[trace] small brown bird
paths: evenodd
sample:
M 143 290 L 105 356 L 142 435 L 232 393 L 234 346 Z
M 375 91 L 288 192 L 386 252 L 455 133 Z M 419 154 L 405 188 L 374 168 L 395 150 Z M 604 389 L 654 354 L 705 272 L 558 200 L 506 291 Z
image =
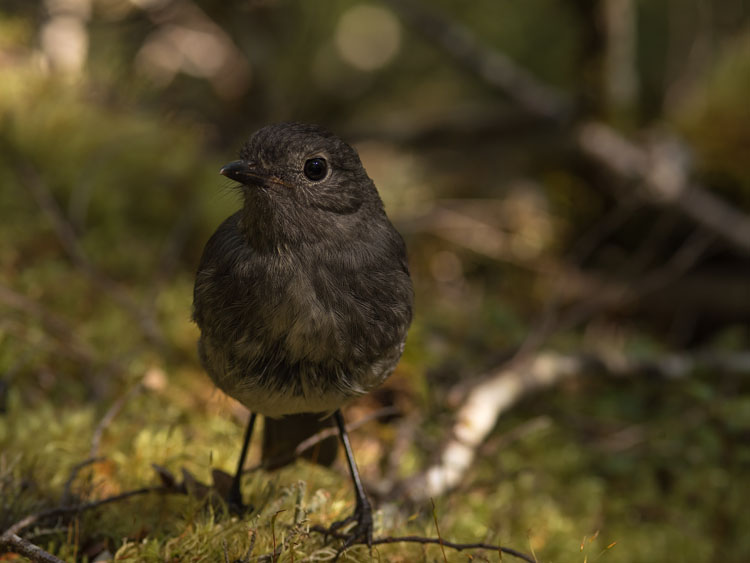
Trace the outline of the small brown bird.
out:
M 193 318 L 201 330 L 199 353 L 202 364 L 217 386 L 249 408 L 251 414 L 229 500 L 236 507 L 243 507 L 240 485 L 242 470 L 257 413 L 265 415 L 264 457 L 273 445 L 274 455 L 292 450 L 303 439 L 318 431 L 324 418 L 333 416 L 345 451 L 356 494 L 355 514 L 332 525 L 332 530 L 352 521 L 357 522 L 347 541 L 372 543 L 372 512 L 355 463 L 339 407 L 379 385 L 392 373 L 401 355 L 412 316 L 413 295 L 404 242 L 387 217 L 374 183 L 368 176 L 354 148 L 318 126 L 284 122 L 258 130 L 241 148 L 240 159 L 224 166 L 219 173 L 240 183 L 244 207 L 224 221 L 206 244 L 197 274 L 194 292 Z

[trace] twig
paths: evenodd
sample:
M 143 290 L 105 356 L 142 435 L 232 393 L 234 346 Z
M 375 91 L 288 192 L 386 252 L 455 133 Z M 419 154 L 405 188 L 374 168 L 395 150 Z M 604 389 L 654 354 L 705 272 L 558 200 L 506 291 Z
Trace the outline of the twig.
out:
M 568 254 L 568 259 L 572 262 L 580 265 L 591 256 L 594 252 L 603 242 L 606 238 L 614 233 L 644 205 L 640 202 L 629 197 L 628 199 L 619 201 L 617 205 L 611 210 L 599 218 L 574 244 Z
M 625 305 L 641 299 L 675 282 L 697 264 L 699 260 L 703 257 L 714 237 L 699 228 L 684 242 L 664 265 L 646 274 L 630 284 L 615 285 L 610 282 L 602 282 L 590 292 L 588 298 L 571 307 L 562 314 L 558 309 L 558 299 L 562 288 L 568 281 L 568 275 L 560 275 L 543 313 L 541 320 L 523 341 L 510 363 L 520 361 L 538 349 L 554 332 L 571 328 L 590 318 L 598 312 L 616 305 Z M 603 232 L 596 228 L 585 235 L 582 240 L 593 239 L 584 245 L 584 248 L 593 242 L 594 235 L 603 236 Z
M 41 563 L 65 563 L 64 561 L 44 550 L 38 546 L 15 534 L 4 533 L 0 538 L 0 546 L 14 552 L 29 558 L 33 561 Z
M 129 491 L 91 502 L 45 510 L 26 516 L 5 530 L 0 537 L 0 546 L 7 546 L 36 561 L 47 563 L 60 563 L 62 561 L 17 535 L 23 530 L 42 520 L 75 514 L 134 497 L 150 493 L 167 494 L 185 494 L 185 489 L 165 486 L 152 486 Z M 438 538 L 431 538 L 414 536 L 374 538 L 373 545 L 399 543 L 439 544 L 455 550 L 482 549 L 502 552 L 519 558 L 530 563 L 535 563 L 530 557 L 514 549 L 485 543 L 458 543 Z M 319 526 L 313 526 L 310 530 L 339 539 L 348 539 L 347 535 Z M 272 560 L 280 555 L 282 545 L 274 548 L 273 553 L 264 555 L 261 559 Z M 248 554 L 251 553 L 254 542 L 254 534 Z M 272 526 L 276 516 L 278 512 L 272 518 Z
M 567 355 L 550 352 L 543 352 L 523 361 L 504 366 L 491 374 L 485 381 L 473 388 L 456 414 L 452 436 L 443 448 L 439 460 L 424 471 L 397 485 L 393 489 L 415 501 L 422 501 L 442 494 L 460 484 L 474 460 L 478 448 L 495 425 L 498 417 L 521 398 L 532 392 L 549 387 L 566 378 L 579 376 L 588 373 L 603 373 L 614 376 L 629 376 L 635 374 L 649 373 L 670 379 L 684 377 L 699 369 L 750 374 L 750 352 L 714 354 L 710 353 L 692 355 L 682 354 L 665 355 L 646 360 L 618 358 L 592 354 Z
M 0 546 L 9 548 L 35 561 L 46 563 L 63 563 L 60 559 L 52 555 L 18 535 L 23 530 L 42 520 L 74 514 L 139 495 L 155 492 L 161 493 L 180 492 L 164 487 L 149 487 L 131 491 L 96 501 L 70 506 L 65 506 L 41 511 L 27 516 L 12 525 L 0 535 Z M 78 466 L 81 467 L 92 460 L 87 460 Z
M 693 268 L 705 254 L 716 237 L 711 233 L 701 229 L 697 229 L 688 237 L 667 262 L 663 266 L 652 271 L 636 284 L 633 296 L 639 298 L 668 286 Z
M 601 123 L 588 123 L 579 128 L 577 135 L 578 146 L 584 154 L 624 179 L 640 182 L 642 189 L 634 195 L 653 203 L 672 206 L 697 224 L 712 232 L 744 254 L 750 254 L 750 216 L 731 206 L 697 183 L 689 181 L 686 163 L 677 154 L 678 150 L 665 145 L 649 151 L 628 140 L 611 127 Z
M 419 536 L 387 536 L 389 537 L 373 538 L 372 545 L 380 545 L 398 543 L 405 543 L 432 544 L 441 545 L 459 551 L 470 549 L 480 549 L 504 553 L 518 558 L 530 563 L 537 563 L 535 559 L 515 549 L 482 542 L 464 543 L 459 543 L 439 538 L 431 538 Z M 309 528 L 313 531 L 338 539 L 349 539 L 346 534 L 331 531 L 327 528 L 316 525 Z
M 591 317 L 598 312 L 610 307 L 626 305 L 642 299 L 651 294 L 672 284 L 687 273 L 704 255 L 715 237 L 702 230 L 697 230 L 683 243 L 665 264 L 630 284 L 612 284 L 608 282 L 603 282 L 591 292 L 591 297 L 573 306 L 563 313 L 554 326 L 555 331 L 573 328 Z
M 538 80 L 525 69 L 518 65 L 502 52 L 486 48 L 464 27 L 456 23 L 437 11 L 420 2 L 412 0 L 383 0 L 410 25 L 457 60 L 462 66 L 496 89 L 500 91 L 521 107 L 536 116 L 557 121 L 565 119 L 570 113 L 571 105 L 564 95 Z
M 73 466 L 70 474 L 64 486 L 61 501 L 62 504 L 66 504 L 69 500 L 71 496 L 72 485 L 81 470 L 86 467 L 92 464 L 103 460 L 103 457 L 93 457 L 93 456 Z
M 272 561 L 275 563 L 277 555 L 277 546 L 275 528 L 275 523 L 277 518 L 279 514 L 287 510 L 283 509 L 277 511 L 272 515 L 271 520 L 272 545 L 273 546 L 272 555 Z M 279 546 L 278 553 L 280 553 L 284 545 Z
M 403 536 L 397 537 L 378 538 L 373 540 L 373 544 L 408 543 L 433 544 L 441 543 L 444 546 L 460 551 L 468 549 L 480 549 L 494 551 L 498 551 L 521 559 L 530 563 L 536 563 L 536 560 L 517 550 L 497 545 L 482 542 L 468 543 L 459 543 L 446 540 L 440 540 L 437 538 L 428 538 L 416 536 Z
M 431 498 L 432 514 L 439 542 L 443 557 L 445 563 L 447 563 L 447 558 L 445 550 L 444 542 L 440 533 L 438 521 L 434 499 Z
M 70 506 L 66 506 L 40 511 L 27 516 L 17 522 L 8 528 L 0 537 L 17 534 L 37 522 L 50 518 L 60 517 L 78 513 L 137 496 L 151 493 L 166 494 L 185 494 L 184 491 L 163 486 L 152 486 L 133 490 L 94 501 Z
M 119 413 L 129 400 L 143 390 L 143 385 L 139 383 L 135 385 L 126 393 L 117 399 L 110 407 L 97 425 L 92 436 L 90 452 L 90 456 L 93 458 L 98 455 L 101 439 L 105 430 Z

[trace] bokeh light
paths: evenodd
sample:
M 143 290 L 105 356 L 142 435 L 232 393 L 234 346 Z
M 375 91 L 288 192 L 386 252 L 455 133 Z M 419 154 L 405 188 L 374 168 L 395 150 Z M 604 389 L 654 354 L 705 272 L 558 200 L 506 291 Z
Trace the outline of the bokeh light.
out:
M 373 71 L 381 68 L 388 64 L 398 53 L 401 41 L 401 28 L 394 15 L 386 9 L 372 5 L 360 4 L 349 9 L 341 16 L 336 30 L 335 44 L 342 59 L 356 68 L 365 71 Z

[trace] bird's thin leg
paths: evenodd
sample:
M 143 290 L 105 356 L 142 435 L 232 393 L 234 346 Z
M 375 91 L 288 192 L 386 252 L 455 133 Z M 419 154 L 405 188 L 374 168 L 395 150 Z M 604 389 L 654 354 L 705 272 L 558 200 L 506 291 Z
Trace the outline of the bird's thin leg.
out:
M 357 522 L 356 526 L 352 531 L 346 545 L 350 545 L 354 543 L 358 540 L 364 540 L 370 548 L 372 544 L 373 522 L 371 506 L 364 489 L 358 470 L 349 439 L 345 426 L 344 418 L 340 410 L 336 410 L 333 415 L 338 429 L 340 438 L 343 445 L 355 490 L 356 500 L 356 507 L 353 515 L 345 520 L 333 525 L 332 530 L 353 520 Z
M 243 444 L 238 463 L 237 469 L 230 488 L 228 500 L 230 507 L 234 510 L 241 512 L 252 510 L 252 507 L 247 507 L 243 504 L 243 500 L 241 492 L 241 482 L 243 470 L 256 417 L 256 413 L 251 413 L 244 437 Z

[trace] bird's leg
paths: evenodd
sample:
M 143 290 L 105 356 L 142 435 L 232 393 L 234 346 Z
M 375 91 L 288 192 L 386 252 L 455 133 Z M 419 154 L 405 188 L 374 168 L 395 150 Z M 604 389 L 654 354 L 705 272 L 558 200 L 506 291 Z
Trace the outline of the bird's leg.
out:
M 364 490 L 354 457 L 341 410 L 336 410 L 333 415 L 338 429 L 340 438 L 344 448 L 356 495 L 356 506 L 353 514 L 344 520 L 336 522 L 331 526 L 330 531 L 333 531 L 355 520 L 356 524 L 345 543 L 345 548 L 359 541 L 365 542 L 368 546 L 372 548 L 373 523 L 372 508 Z
M 256 413 L 252 412 L 245 433 L 241 452 L 236 472 L 234 476 L 227 500 L 230 510 L 241 514 L 252 511 L 253 507 L 244 505 L 241 490 L 241 482 L 243 470 L 256 417 Z

